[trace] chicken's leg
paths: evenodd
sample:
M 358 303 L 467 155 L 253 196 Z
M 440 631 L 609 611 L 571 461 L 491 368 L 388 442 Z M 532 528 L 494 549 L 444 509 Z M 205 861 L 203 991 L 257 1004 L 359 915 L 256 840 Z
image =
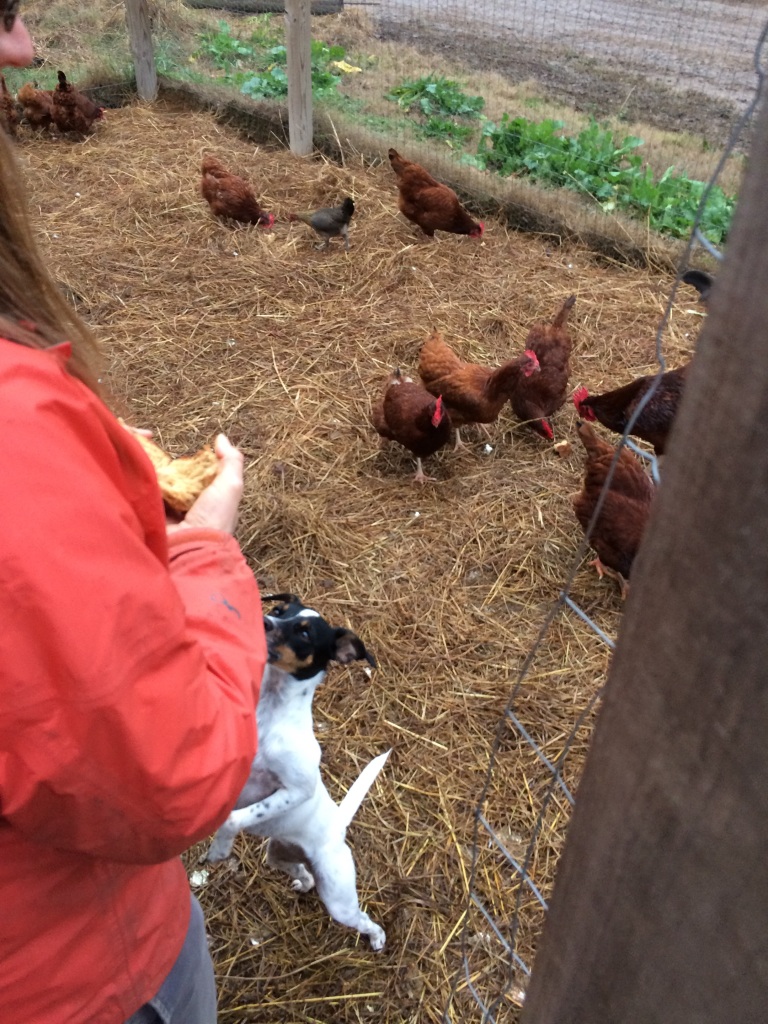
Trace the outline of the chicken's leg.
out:
M 629 581 L 625 579 L 621 573 L 606 566 L 602 562 L 598 556 L 588 564 L 595 566 L 599 578 L 602 579 L 604 575 L 614 579 L 619 583 L 622 600 L 626 600 L 629 590 Z
M 437 478 L 425 475 L 423 468 L 422 462 L 420 457 L 417 457 L 416 461 L 417 465 L 417 470 L 412 482 L 422 484 L 427 482 L 436 480 Z

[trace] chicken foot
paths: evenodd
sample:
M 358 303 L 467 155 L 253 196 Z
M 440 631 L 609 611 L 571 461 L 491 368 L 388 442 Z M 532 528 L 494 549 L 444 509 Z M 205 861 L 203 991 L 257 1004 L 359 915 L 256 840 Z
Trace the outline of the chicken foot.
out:
M 604 565 L 598 556 L 588 564 L 594 566 L 600 579 L 606 576 L 616 580 L 620 587 L 620 593 L 622 601 L 626 600 L 629 592 L 629 581 L 619 572 Z

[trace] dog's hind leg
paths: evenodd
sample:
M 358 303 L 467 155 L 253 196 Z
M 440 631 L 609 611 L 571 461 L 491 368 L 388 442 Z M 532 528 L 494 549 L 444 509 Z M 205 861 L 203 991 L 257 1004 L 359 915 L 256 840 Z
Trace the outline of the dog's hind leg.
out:
M 289 875 L 292 879 L 291 888 L 298 892 L 306 892 L 313 888 L 316 880 L 308 870 L 303 860 L 304 854 L 302 850 L 293 844 L 285 843 L 273 838 L 268 842 L 266 864 Z
M 339 923 L 356 930 L 368 937 L 373 950 L 378 951 L 384 947 L 386 936 L 384 930 L 371 919 L 359 906 L 356 888 L 356 872 L 351 850 L 344 842 L 337 847 L 323 850 L 322 862 L 314 860 L 311 865 L 314 875 L 318 894 L 332 918 Z

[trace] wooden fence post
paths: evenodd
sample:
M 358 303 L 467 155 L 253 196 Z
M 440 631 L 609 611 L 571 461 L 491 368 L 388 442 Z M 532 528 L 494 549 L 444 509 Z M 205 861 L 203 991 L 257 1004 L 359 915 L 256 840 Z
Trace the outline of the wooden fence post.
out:
M 311 23 L 310 0 L 286 0 L 286 11 L 285 15 L 288 85 L 289 144 L 292 152 L 300 156 L 309 155 L 313 149 L 313 127 L 311 65 Z
M 525 1024 L 763 1024 L 768 1015 L 768 287 L 768 104 L 763 103 L 732 231 L 665 464 L 657 507 L 633 571 L 631 590 L 604 699 L 577 799 L 522 1019 Z
M 126 20 L 135 69 L 137 92 L 140 99 L 150 101 L 156 98 L 158 89 L 157 76 L 152 44 L 151 25 L 147 0 L 125 0 Z

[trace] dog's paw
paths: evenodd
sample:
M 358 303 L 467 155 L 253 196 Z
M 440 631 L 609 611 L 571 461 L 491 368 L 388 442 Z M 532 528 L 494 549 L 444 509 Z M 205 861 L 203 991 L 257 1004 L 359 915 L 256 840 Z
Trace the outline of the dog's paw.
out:
M 383 929 L 375 925 L 375 931 L 369 932 L 369 938 L 372 950 L 377 952 L 383 950 L 386 940 L 386 935 Z
M 304 893 L 309 891 L 314 887 L 315 882 L 313 875 L 302 866 L 299 866 L 300 874 L 291 881 L 291 889 L 296 892 Z
M 215 864 L 226 860 L 231 856 L 233 843 L 225 844 L 218 844 L 214 841 L 206 852 L 200 855 L 199 863 L 208 863 Z

